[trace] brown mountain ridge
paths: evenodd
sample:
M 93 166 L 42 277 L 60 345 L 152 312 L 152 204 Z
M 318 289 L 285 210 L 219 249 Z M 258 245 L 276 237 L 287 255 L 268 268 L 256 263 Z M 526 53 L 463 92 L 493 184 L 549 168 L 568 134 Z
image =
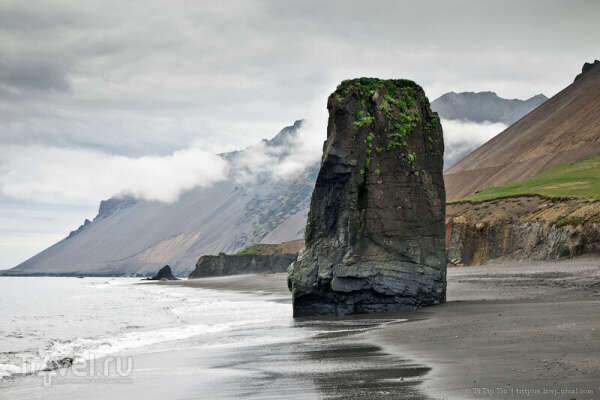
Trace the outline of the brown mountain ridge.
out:
M 573 83 L 476 150 L 445 172 L 447 200 L 451 201 L 460 199 L 482 189 L 524 179 L 538 174 L 556 165 L 580 160 L 600 153 L 600 63 L 586 64 L 581 73 Z

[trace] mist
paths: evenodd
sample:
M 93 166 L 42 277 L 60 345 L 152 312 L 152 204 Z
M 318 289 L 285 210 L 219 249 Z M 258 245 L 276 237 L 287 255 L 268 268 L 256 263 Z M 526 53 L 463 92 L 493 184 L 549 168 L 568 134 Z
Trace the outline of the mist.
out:
M 7 146 L 1 150 L 0 175 L 0 194 L 17 199 L 50 204 L 97 204 L 99 200 L 119 195 L 129 195 L 146 200 L 168 202 L 176 201 L 184 191 L 197 187 L 208 187 L 222 180 L 232 178 L 241 183 L 253 182 L 260 176 L 266 174 L 272 179 L 287 179 L 318 163 L 321 157 L 323 142 L 326 138 L 327 114 L 324 107 L 313 107 L 298 133 L 280 146 L 268 146 L 264 140 L 240 152 L 232 165 L 219 156 L 194 146 L 178 150 L 166 156 L 152 156 L 130 157 L 114 155 L 95 150 L 78 148 L 64 148 L 49 146 Z M 449 168 L 470 152 L 505 129 L 506 125 L 499 123 L 480 123 L 452 120 L 442 120 L 445 144 L 445 168 Z
M 41 203 L 82 205 L 91 203 L 96 204 L 102 199 L 117 195 L 132 195 L 138 198 L 168 202 L 175 201 L 183 191 L 199 186 L 208 186 L 227 177 L 227 164 L 222 158 L 198 148 L 188 148 L 176 151 L 166 156 L 145 156 L 137 158 L 113 155 L 94 150 L 75 148 L 64 148 L 36 145 L 38 146 L 8 146 L 1 149 L 0 178 L 0 193 L 9 197 Z
M 489 122 L 479 123 L 467 121 L 441 119 L 444 136 L 444 142 L 445 146 L 444 157 L 444 170 L 448 169 L 478 147 L 506 129 L 507 125 L 500 123 L 493 123 Z

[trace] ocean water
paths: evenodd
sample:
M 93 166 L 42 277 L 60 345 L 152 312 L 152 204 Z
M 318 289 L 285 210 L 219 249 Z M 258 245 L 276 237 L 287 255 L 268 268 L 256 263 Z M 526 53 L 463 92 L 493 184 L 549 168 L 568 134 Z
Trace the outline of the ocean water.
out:
M 268 340 L 291 339 L 299 338 L 299 330 L 289 330 L 291 325 L 289 305 L 277 302 L 277 296 L 251 296 L 244 294 L 182 287 L 160 286 L 134 278 L 85 278 L 13 277 L 0 279 L 0 291 L 2 298 L 0 305 L 0 378 L 35 372 L 46 367 L 49 363 L 70 357 L 76 362 L 146 346 L 162 344 L 193 337 L 202 337 L 207 346 L 225 345 L 240 341 L 257 341 L 256 337 L 241 337 L 231 333 L 256 327 L 267 328 L 272 332 Z
M 99 398 L 124 399 L 143 394 L 143 398 L 208 398 L 215 399 L 244 398 L 255 399 L 278 398 L 310 399 L 333 398 L 362 398 L 367 392 L 371 398 L 422 398 L 416 387 L 428 369 L 401 358 L 383 353 L 378 347 L 358 339 L 362 333 L 393 323 L 402 323 L 403 319 L 369 317 L 342 319 L 337 318 L 293 320 L 289 296 L 203 289 L 143 282 L 136 278 L 100 278 L 8 277 L 0 279 L 0 398 Z

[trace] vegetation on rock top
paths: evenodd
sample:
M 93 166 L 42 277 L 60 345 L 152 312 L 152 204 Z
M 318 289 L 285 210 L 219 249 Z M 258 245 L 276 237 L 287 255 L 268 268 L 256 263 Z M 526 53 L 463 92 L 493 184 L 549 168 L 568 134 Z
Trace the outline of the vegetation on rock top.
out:
M 367 126 L 369 130 L 364 142 L 367 146 L 365 163 L 361 170 L 361 175 L 365 175 L 371 169 L 375 170 L 378 184 L 384 183 L 379 173 L 380 169 L 375 156 L 385 151 L 402 150 L 408 167 L 405 173 L 411 173 L 416 176 L 427 171 L 419 171 L 415 163 L 417 156 L 415 150 L 410 148 L 410 135 L 420 123 L 424 132 L 428 136 L 425 143 L 426 151 L 433 151 L 433 144 L 442 139 L 436 133 L 441 133 L 440 118 L 429 108 L 429 103 L 421 87 L 414 82 L 409 80 L 393 79 L 387 80 L 363 77 L 342 82 L 331 96 L 337 101 L 332 104 L 343 105 L 350 101 L 354 101 L 354 126 L 359 129 Z M 377 138 L 373 131 L 377 113 L 383 114 L 385 138 Z M 427 116 L 421 115 L 423 111 L 416 105 L 420 97 L 424 101 L 427 108 Z
M 240 251 L 235 254 L 236 255 L 251 255 L 266 254 L 266 253 L 269 249 L 269 245 L 265 244 L 256 244 L 258 245 L 254 245 L 247 247 Z
M 345 96 L 352 91 L 356 91 L 363 96 L 371 95 L 378 89 L 382 87 L 386 87 L 386 92 L 395 95 L 397 90 L 403 88 L 422 89 L 414 82 L 409 80 L 399 79 L 391 79 L 387 80 L 376 78 L 363 77 L 358 79 L 345 80 L 340 83 L 333 94 L 334 95 Z
M 290 241 L 276 244 L 258 244 L 249 246 L 233 255 L 271 255 L 290 254 L 297 253 L 302 247 L 304 243 L 303 239 L 299 239 Z

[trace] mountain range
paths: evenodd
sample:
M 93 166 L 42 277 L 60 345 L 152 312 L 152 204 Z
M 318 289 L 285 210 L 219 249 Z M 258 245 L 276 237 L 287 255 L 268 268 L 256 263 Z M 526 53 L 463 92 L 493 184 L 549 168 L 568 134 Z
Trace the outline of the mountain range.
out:
M 512 124 L 546 101 L 547 97 L 543 94 L 539 94 L 526 100 L 514 99 L 506 99 L 499 97 L 495 92 L 487 91 L 482 92 L 469 92 L 457 93 L 453 92 L 447 93 L 438 98 L 431 103 L 431 108 L 438 113 L 441 118 L 446 119 L 465 120 L 475 122 L 500 122 L 508 125 Z
M 538 174 L 556 165 L 581 160 L 587 157 L 600 154 L 600 61 L 593 64 L 586 63 L 574 82 L 521 119 L 471 153 L 444 173 L 448 201 L 457 200 L 482 189 L 524 179 Z
M 22 274 L 79 274 L 92 275 L 151 274 L 167 263 L 179 274 L 186 274 L 192 271 L 199 256 L 224 252 L 231 253 L 260 242 L 277 243 L 302 237 L 308 208 L 318 168 L 317 163 L 285 178 L 276 178 L 271 171 L 252 172 L 251 155 L 261 152 L 276 160 L 284 158 L 293 149 L 295 140 L 303 122 L 298 120 L 292 125 L 283 129 L 272 140 L 265 140 L 254 147 L 221 155 L 230 165 L 229 178 L 210 187 L 198 187 L 183 194 L 176 202 L 168 203 L 123 197 L 116 197 L 101 202 L 97 216 L 92 221 L 86 220 L 83 225 L 62 240 L 14 268 L 11 272 Z
M 310 200 L 319 166 L 317 161 L 291 176 L 280 177 L 276 172 L 277 163 L 292 153 L 301 137 L 303 121 L 297 121 L 292 125 L 284 128 L 274 137 L 244 150 L 220 154 L 230 165 L 230 174 L 228 179 L 210 187 L 193 189 L 183 194 L 175 203 L 164 203 L 123 196 L 102 201 L 97 215 L 92 221 L 88 220 L 64 239 L 13 268 L 9 273 L 18 274 L 69 274 L 96 275 L 151 274 L 168 263 L 178 275 L 190 273 L 198 258 L 205 254 L 234 253 L 250 245 L 261 243 L 278 243 L 303 237 Z M 476 122 L 482 121 L 501 122 L 508 118 L 517 119 L 531 110 L 532 104 L 543 101 L 546 97 L 539 95 L 525 101 L 503 99 L 490 92 L 476 93 L 449 93 L 432 102 L 432 109 L 445 117 Z M 255 166 L 247 162 L 257 152 L 269 153 L 273 166 L 256 170 Z M 475 114 L 468 105 L 478 98 L 487 105 Z M 495 113 L 489 111 L 494 103 L 501 111 Z

